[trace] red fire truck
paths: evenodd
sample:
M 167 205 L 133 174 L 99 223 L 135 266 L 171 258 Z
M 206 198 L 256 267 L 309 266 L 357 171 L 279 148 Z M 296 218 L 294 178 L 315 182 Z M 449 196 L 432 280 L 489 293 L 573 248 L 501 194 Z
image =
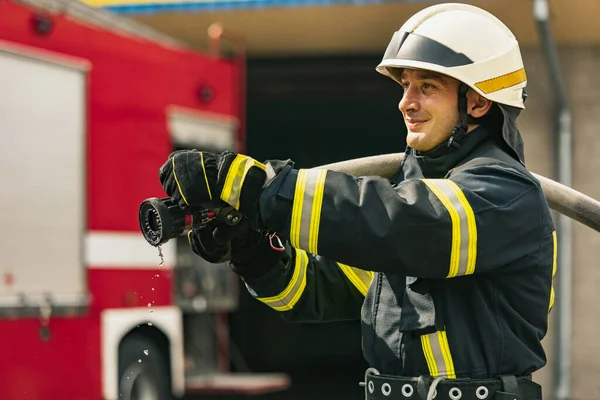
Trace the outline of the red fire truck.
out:
M 225 265 L 208 265 L 189 251 L 186 239 L 172 241 L 163 247 L 164 261 L 161 265 L 156 248 L 149 245 L 140 233 L 137 216 L 139 204 L 147 197 L 164 197 L 156 172 L 173 149 L 191 147 L 219 150 L 244 148 L 243 58 L 200 53 L 133 21 L 69 0 L 0 0 L 0 169 L 1 178 L 0 247 L 0 398 L 4 400 L 83 400 L 120 399 L 161 400 L 194 392 L 255 392 L 286 389 L 290 379 L 281 374 L 230 373 L 227 314 L 237 307 L 238 281 Z

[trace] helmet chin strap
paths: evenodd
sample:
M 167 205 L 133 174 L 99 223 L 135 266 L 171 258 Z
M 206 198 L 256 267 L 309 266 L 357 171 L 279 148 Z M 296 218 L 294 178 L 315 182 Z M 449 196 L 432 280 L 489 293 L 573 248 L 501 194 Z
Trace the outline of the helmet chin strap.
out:
M 447 147 L 457 150 L 460 146 L 460 143 L 466 135 L 468 130 L 469 116 L 467 112 L 467 98 L 466 94 L 468 90 L 468 86 L 464 83 L 460 83 L 458 91 L 458 107 L 460 120 L 459 124 L 455 126 L 447 142 Z

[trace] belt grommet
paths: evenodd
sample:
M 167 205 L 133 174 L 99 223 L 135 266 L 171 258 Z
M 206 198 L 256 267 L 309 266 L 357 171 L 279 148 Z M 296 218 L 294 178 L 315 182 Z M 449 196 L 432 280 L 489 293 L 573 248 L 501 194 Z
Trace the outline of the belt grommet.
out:
M 401 391 L 404 397 L 409 398 L 413 395 L 414 391 L 414 388 L 409 384 L 404 384 L 401 389 Z
M 374 391 L 374 385 L 373 381 L 369 381 L 367 387 L 368 385 L 368 389 L 369 393 L 373 393 Z
M 392 390 L 390 384 L 388 383 L 384 383 L 381 388 L 381 391 L 384 396 L 388 396 L 390 395 Z
M 451 400 L 460 400 L 462 396 L 462 392 L 459 388 L 455 387 L 454 387 L 449 390 L 449 396 Z
M 489 392 L 488 388 L 484 386 L 481 386 L 476 389 L 476 395 L 478 399 L 483 400 L 487 398 L 489 394 Z

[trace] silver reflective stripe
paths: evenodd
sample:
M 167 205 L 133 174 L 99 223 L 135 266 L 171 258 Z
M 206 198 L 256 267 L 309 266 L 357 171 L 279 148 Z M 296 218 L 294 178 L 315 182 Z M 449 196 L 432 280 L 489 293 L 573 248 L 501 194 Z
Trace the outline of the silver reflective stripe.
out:
M 300 169 L 298 173 L 293 202 L 290 230 L 290 241 L 293 247 L 304 249 L 314 254 L 317 254 L 319 228 L 321 211 L 327 171 L 322 169 Z
M 306 286 L 306 274 L 308 262 L 308 256 L 306 252 L 302 250 L 296 249 L 295 262 L 294 271 L 291 280 L 283 291 L 279 294 L 275 296 L 262 298 L 256 298 L 277 311 L 286 311 L 291 310 L 300 298 Z
M 431 377 L 446 377 L 455 380 L 456 376 L 454 365 L 445 331 L 439 331 L 431 334 L 421 336 L 422 347 Z
M 450 278 L 462 275 L 473 274 L 475 269 L 477 250 L 477 231 L 474 213 L 463 192 L 454 182 L 448 179 L 423 179 L 423 181 L 428 187 L 438 198 L 447 210 L 451 218 L 452 240 L 451 246 L 450 267 L 447 277 Z

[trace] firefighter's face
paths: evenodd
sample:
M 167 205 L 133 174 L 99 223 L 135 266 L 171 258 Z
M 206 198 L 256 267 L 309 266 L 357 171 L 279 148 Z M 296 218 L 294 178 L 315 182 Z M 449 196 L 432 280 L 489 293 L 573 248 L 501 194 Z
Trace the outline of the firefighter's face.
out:
M 399 104 L 399 108 L 403 115 L 407 131 L 407 144 L 415 150 L 425 152 L 430 150 L 448 139 L 453 129 L 460 121 L 458 106 L 458 95 L 459 81 L 447 76 L 427 71 L 412 69 L 403 69 L 400 75 L 400 82 L 404 89 L 404 94 Z M 475 92 L 469 89 L 467 96 L 468 100 L 467 111 L 476 118 L 485 114 L 491 105 L 490 101 L 480 96 Z M 469 132 L 476 127 L 469 126 Z

